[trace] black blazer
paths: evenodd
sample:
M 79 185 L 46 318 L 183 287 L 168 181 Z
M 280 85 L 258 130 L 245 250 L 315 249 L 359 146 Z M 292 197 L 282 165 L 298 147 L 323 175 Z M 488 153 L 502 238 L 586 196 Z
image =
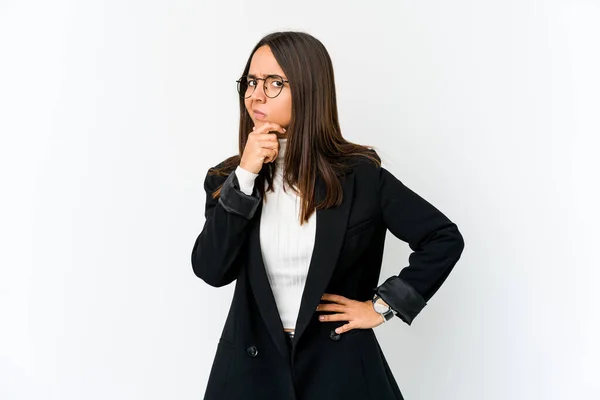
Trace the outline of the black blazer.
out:
M 396 315 L 409 325 L 443 283 L 461 255 L 465 243 L 456 225 L 441 212 L 402 183 L 387 170 L 364 158 L 357 158 L 351 171 L 341 178 L 344 198 L 340 206 L 316 211 L 316 238 L 290 353 L 262 259 L 259 236 L 262 201 L 256 186 L 252 195 L 241 193 L 235 172 L 226 178 L 207 174 L 204 183 L 206 193 L 205 224 L 193 247 L 191 258 L 194 273 L 211 286 L 220 287 L 236 281 L 231 307 L 218 344 L 205 395 L 205 400 L 366 400 L 404 399 L 401 394 L 372 329 L 352 330 L 339 336 L 334 330 L 345 322 L 320 322 L 315 310 L 323 293 L 339 294 L 352 299 L 366 301 L 376 292 L 396 311 Z M 412 250 L 407 266 L 378 286 L 387 229 L 398 239 L 407 242 Z M 315 198 L 320 201 L 325 193 L 325 184 L 319 177 L 316 182 Z M 214 200 L 210 194 L 223 183 L 220 199 Z

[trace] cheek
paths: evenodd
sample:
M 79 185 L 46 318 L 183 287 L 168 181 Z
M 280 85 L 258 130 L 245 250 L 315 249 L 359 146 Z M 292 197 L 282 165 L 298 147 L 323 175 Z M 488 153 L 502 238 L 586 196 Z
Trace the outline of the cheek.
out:
M 278 114 L 279 118 L 287 124 L 290 120 L 291 118 L 291 114 L 292 106 L 291 97 L 286 97 L 288 98 L 282 98 L 280 104 L 278 104 Z

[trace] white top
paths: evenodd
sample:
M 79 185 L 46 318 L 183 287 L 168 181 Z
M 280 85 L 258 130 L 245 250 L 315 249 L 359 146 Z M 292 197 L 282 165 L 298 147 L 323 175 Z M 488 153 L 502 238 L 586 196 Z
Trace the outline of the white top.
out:
M 314 245 L 316 229 L 316 211 L 311 215 L 308 222 L 300 225 L 299 218 L 301 207 L 300 199 L 290 188 L 283 192 L 283 159 L 288 139 L 278 139 L 280 146 L 279 154 L 276 160 L 277 166 L 273 184 L 275 192 L 266 192 L 263 204 L 260 223 L 260 238 L 261 250 L 267 274 L 284 329 L 295 329 L 296 322 Z M 252 193 L 255 179 L 258 175 L 244 169 L 238 166 L 235 172 L 240 184 L 240 189 L 248 195 Z

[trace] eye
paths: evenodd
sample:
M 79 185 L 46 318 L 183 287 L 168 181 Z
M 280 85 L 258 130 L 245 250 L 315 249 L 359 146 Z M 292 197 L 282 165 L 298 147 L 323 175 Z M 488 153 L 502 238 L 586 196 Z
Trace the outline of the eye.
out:
M 247 81 L 247 85 L 251 87 L 253 87 L 257 85 L 257 83 L 255 79 L 248 79 Z
M 268 85 L 278 89 L 282 87 L 283 87 L 283 79 L 279 76 L 269 76 L 267 79 L 267 83 Z

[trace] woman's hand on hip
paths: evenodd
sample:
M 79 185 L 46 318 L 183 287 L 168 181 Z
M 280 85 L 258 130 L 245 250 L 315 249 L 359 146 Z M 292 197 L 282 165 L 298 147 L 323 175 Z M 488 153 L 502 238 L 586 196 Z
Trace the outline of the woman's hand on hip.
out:
M 349 331 L 353 329 L 369 329 L 381 325 L 384 321 L 383 316 L 375 311 L 371 300 L 364 301 L 358 301 L 350 299 L 340 295 L 330 294 L 325 293 L 320 299 L 333 303 L 320 303 L 316 310 L 320 312 L 334 312 L 335 314 L 320 315 L 318 319 L 322 322 L 347 321 L 348 323 L 336 329 L 336 333 L 341 334 Z

